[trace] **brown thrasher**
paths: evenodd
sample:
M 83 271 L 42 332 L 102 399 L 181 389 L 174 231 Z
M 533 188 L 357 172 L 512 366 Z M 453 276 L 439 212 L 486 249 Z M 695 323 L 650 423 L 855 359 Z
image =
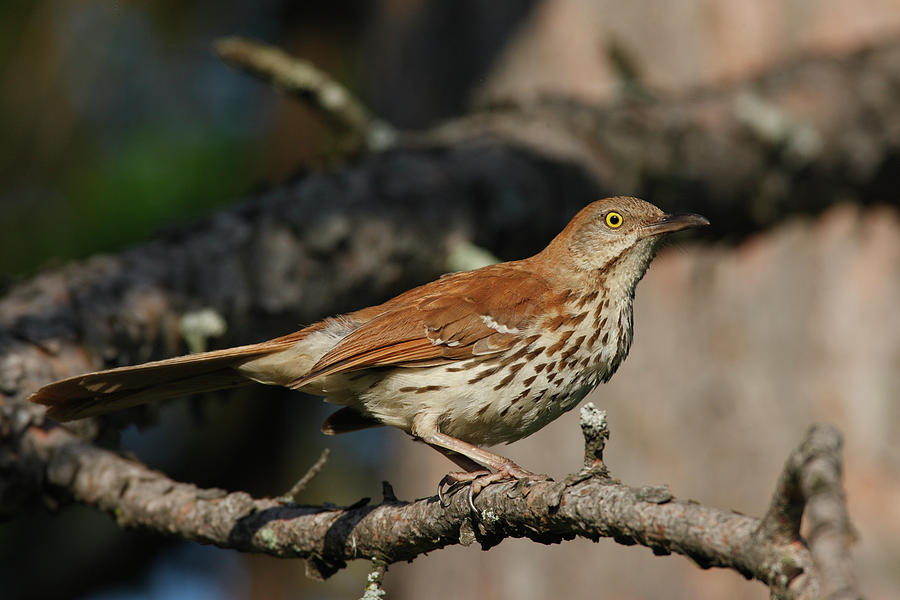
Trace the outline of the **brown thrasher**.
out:
M 324 397 L 341 407 L 322 426 L 323 433 L 336 434 L 381 425 L 396 426 L 444 454 L 467 472 L 450 474 L 456 482 L 476 480 L 469 495 L 493 480 L 534 476 L 508 459 L 478 447 L 522 439 L 574 407 L 592 388 L 610 378 L 629 351 L 632 339 L 632 305 L 635 287 L 647 269 L 662 234 L 709 224 L 705 218 L 694 214 L 671 215 L 637 198 L 613 197 L 587 205 L 542 252 L 529 258 L 448 275 L 378 305 L 316 323 L 294 333 L 264 342 L 76 376 L 47 385 L 30 398 L 49 407 L 48 416 L 63 421 L 92 416 L 153 401 L 256 382 L 284 386 Z

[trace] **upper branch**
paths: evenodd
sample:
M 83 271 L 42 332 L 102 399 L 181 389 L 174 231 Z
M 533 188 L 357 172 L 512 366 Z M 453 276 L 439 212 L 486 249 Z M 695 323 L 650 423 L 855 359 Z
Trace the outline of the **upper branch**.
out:
M 214 46 L 217 53 L 226 62 L 265 80 L 285 92 L 308 102 L 323 114 L 326 120 L 341 130 L 350 134 L 354 142 L 352 151 L 361 146 L 370 151 L 384 150 L 394 143 L 396 134 L 389 125 L 372 117 L 366 107 L 342 85 L 310 63 L 290 56 L 278 48 L 246 38 L 236 36 L 218 39 Z

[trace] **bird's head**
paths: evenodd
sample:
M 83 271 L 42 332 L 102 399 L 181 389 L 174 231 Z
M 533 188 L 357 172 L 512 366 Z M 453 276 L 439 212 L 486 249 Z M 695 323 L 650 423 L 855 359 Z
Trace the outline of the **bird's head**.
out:
M 655 253 L 656 247 L 663 235 L 691 228 L 706 226 L 710 221 L 697 214 L 668 214 L 652 204 L 634 197 L 611 197 L 593 202 L 580 211 L 543 252 L 550 264 L 556 263 L 575 276 L 603 275 L 609 280 L 608 284 L 619 284 L 632 289 L 645 272 Z

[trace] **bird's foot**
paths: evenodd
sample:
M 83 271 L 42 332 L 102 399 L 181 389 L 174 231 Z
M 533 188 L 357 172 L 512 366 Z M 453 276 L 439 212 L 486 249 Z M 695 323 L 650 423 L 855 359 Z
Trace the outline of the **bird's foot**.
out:
M 451 494 L 462 487 L 468 485 L 467 502 L 472 511 L 477 512 L 474 502 L 475 497 L 486 487 L 493 483 L 514 480 L 518 482 L 522 495 L 527 495 L 529 486 L 535 482 L 552 480 L 549 476 L 532 473 L 511 462 L 503 464 L 495 471 L 484 469 L 474 471 L 456 472 L 449 473 L 442 478 L 438 486 L 438 495 L 442 506 L 447 506 L 445 499 L 446 494 Z
M 473 471 L 464 471 L 450 472 L 441 479 L 438 485 L 437 494 L 442 507 L 448 506 L 446 495 L 454 493 L 455 491 L 468 484 L 473 484 L 476 479 L 480 477 L 488 477 L 494 475 L 492 471 L 484 469 Z M 470 506 L 472 505 L 470 499 Z

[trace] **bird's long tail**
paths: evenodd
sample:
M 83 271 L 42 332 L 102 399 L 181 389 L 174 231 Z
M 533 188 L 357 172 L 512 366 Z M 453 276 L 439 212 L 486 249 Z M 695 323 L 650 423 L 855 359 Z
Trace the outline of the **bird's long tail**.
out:
M 253 381 L 235 368 L 250 360 L 284 350 L 297 342 L 297 333 L 292 335 L 261 343 L 178 357 L 132 366 L 122 367 L 75 376 L 46 385 L 33 394 L 29 400 L 48 406 L 47 416 L 60 421 L 68 421 L 107 413 L 143 404 L 191 394 L 236 387 Z

